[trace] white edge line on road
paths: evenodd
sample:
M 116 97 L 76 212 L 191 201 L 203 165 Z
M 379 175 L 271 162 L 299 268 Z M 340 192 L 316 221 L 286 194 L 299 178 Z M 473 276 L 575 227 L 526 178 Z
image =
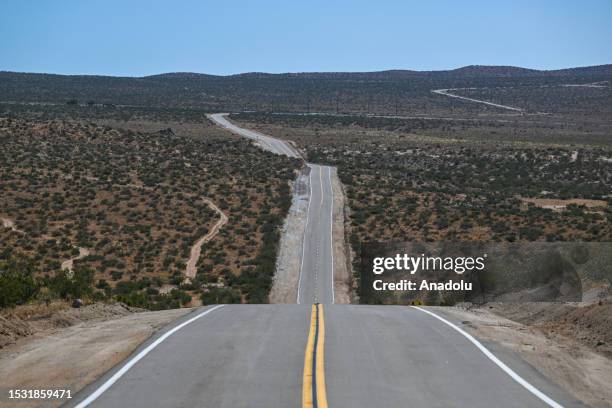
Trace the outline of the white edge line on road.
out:
M 306 222 L 304 228 L 303 240 L 302 245 L 302 253 L 300 265 L 299 276 L 298 281 L 297 300 L 297 304 L 300 304 L 300 295 L 302 276 L 302 272 L 305 254 L 305 246 L 307 230 L 308 226 L 309 218 L 310 205 L 312 196 L 312 176 L 313 166 L 307 165 L 309 169 L 309 197 L 308 201 Z
M 520 376 L 499 359 L 476 339 L 472 336 L 454 324 L 432 312 L 417 306 L 412 306 L 413 308 L 432 316 L 446 324 L 461 334 L 473 344 L 486 356 L 517 382 L 541 400 L 551 407 L 558 408 L 562 408 L 564 407 L 540 391 Z
M 117 381 L 133 366 L 166 339 L 179 330 L 189 324 L 223 306 L 224 305 L 217 305 L 180 324 L 167 332 L 152 343 L 131 359 L 118 371 L 85 399 L 75 406 L 75 408 L 82 408 L 86 407 L 94 401 Z
M 333 234 L 333 229 L 334 219 L 333 215 L 334 203 L 334 198 L 333 187 L 331 179 L 331 175 L 332 167 L 328 165 L 328 175 L 331 195 L 330 222 L 330 235 L 331 257 L 331 282 L 332 304 L 336 303 L 335 302 L 334 283 L 334 255 Z
M 321 207 L 323 206 L 324 190 L 322 182 L 322 170 L 323 166 L 319 166 L 319 170 L 320 186 L 321 195 L 320 206 Z

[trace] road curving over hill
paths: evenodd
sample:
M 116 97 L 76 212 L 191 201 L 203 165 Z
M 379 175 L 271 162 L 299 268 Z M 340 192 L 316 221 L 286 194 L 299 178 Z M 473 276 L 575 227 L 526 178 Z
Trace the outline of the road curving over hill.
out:
M 252 140 L 263 149 L 277 154 L 295 158 L 300 157 L 299 152 L 290 144 L 282 140 L 274 138 L 256 131 L 239 127 L 232 123 L 227 119 L 228 113 L 218 113 L 207 115 L 207 117 L 218 125 L 236 134 Z
M 343 229 L 343 219 L 333 215 L 338 209 L 334 207 L 335 195 L 341 195 L 342 191 L 334 191 L 334 180 L 337 176 L 335 167 L 307 163 L 308 173 L 308 202 L 306 210 L 303 214 L 303 230 L 298 232 L 302 235 L 300 248 L 296 250 L 294 256 L 299 257 L 295 263 L 300 268 L 294 268 L 294 274 L 298 278 L 293 280 L 298 287 L 286 288 L 296 292 L 295 297 L 291 302 L 309 304 L 316 303 L 331 304 L 335 302 L 335 286 L 334 281 L 336 277 L 335 269 L 342 268 L 342 273 L 337 274 L 339 279 L 348 282 L 348 274 L 345 269 L 345 260 L 334 259 L 334 252 L 338 252 L 336 257 L 344 257 L 343 251 L 334 251 L 334 239 L 345 239 L 334 235 L 334 231 L 338 235 Z M 240 127 L 230 122 L 227 118 L 227 114 L 210 114 L 209 119 L 234 133 L 252 140 L 262 148 L 274 153 L 295 158 L 301 157 L 299 153 L 289 142 L 271 137 L 256 131 Z M 348 289 L 348 284 L 337 285 L 345 291 Z M 349 299 L 347 294 L 342 293 L 340 297 L 345 301 Z
M 66 406 L 80 408 L 143 407 L 219 407 L 223 408 L 260 407 L 393 407 L 402 406 L 475 408 L 580 407 L 585 406 L 502 345 L 477 340 L 461 328 L 463 324 L 436 308 L 334 304 L 334 263 L 331 243 L 335 239 L 332 229 L 335 190 L 331 181 L 334 168 L 307 163 L 309 170 L 308 220 L 305 224 L 296 304 L 252 305 L 219 305 L 200 308 L 179 319 L 145 343 L 121 364 L 77 394 Z M 285 141 L 264 139 L 257 134 L 262 147 L 279 154 L 294 152 Z M 222 115 L 211 115 L 211 119 L 233 131 L 251 138 Z

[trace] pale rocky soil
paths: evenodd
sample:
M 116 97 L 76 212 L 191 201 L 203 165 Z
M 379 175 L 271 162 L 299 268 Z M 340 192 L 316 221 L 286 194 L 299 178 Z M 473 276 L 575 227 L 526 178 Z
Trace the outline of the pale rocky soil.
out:
M 296 303 L 302 251 L 303 238 L 306 221 L 309 195 L 309 169 L 304 167 L 291 187 L 293 191 L 292 204 L 284 223 L 281 234 L 280 245 L 273 284 L 269 297 L 270 303 Z
M 48 306 L 34 306 L 16 309 L 11 312 L 3 312 L 0 316 L 0 378 L 0 407 L 55 407 L 61 405 L 62 400 L 30 400 L 17 402 L 8 400 L 6 390 L 11 389 L 70 389 L 73 394 L 123 360 L 156 331 L 172 321 L 190 311 L 190 309 L 177 309 L 165 311 L 143 312 L 118 304 L 94 304 L 77 309 L 73 309 L 62 303 L 55 303 Z
M 62 270 L 66 269 L 67 270 L 72 271 L 74 263 L 74 261 L 81 259 L 89 255 L 90 251 L 86 248 L 78 247 L 79 252 L 78 256 L 69 259 L 63 262 L 62 261 L 61 268 Z
M 14 223 L 11 219 L 7 218 L 1 218 L 3 228 L 9 228 L 14 232 L 18 232 L 22 233 L 24 232 L 18 229 L 17 229 Z
M 612 360 L 606 351 L 590 345 L 604 340 L 598 340 L 594 343 L 584 340 L 597 336 L 603 339 L 611 335 L 612 315 L 609 303 L 597 302 L 589 305 L 572 304 L 493 304 L 482 307 L 437 307 L 439 311 L 463 323 L 462 327 L 478 338 L 498 343 L 519 354 L 523 359 L 575 397 L 592 407 L 612 407 Z M 502 313 L 522 322 L 511 320 L 501 316 Z
M 332 228 L 333 248 L 334 291 L 335 303 L 342 304 L 347 304 L 351 302 L 351 274 L 349 270 L 345 251 L 346 247 L 344 224 L 344 213 L 345 205 L 344 192 L 339 178 L 337 174 L 337 169 L 334 168 L 331 174 L 333 193 L 333 224 Z
M 585 206 L 587 208 L 607 208 L 607 202 L 602 200 L 584 199 L 558 199 L 536 198 L 527 198 L 521 197 L 520 200 L 526 203 L 531 203 L 538 207 L 557 211 L 561 211 L 567 208 L 568 205 L 573 204 L 581 206 Z

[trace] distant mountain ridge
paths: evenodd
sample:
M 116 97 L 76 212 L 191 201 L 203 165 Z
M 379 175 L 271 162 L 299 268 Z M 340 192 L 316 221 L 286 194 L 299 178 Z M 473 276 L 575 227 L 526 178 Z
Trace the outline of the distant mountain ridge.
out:
M 425 71 L 396 69 L 390 70 L 363 72 L 299 72 L 277 73 L 254 72 L 226 75 L 217 75 L 187 72 L 181 72 L 165 73 L 141 77 L 142 78 L 160 78 L 193 79 L 205 77 L 209 78 L 218 77 L 224 78 L 241 77 L 261 78 L 280 77 L 325 78 L 346 78 L 353 77 L 376 78 L 382 79 L 386 78 L 397 79 L 404 77 L 456 76 L 543 76 L 557 76 L 604 75 L 612 75 L 612 64 L 570 68 L 551 70 L 541 70 L 512 66 L 478 65 L 471 65 L 449 70 Z
M 612 64 L 545 71 L 509 66 L 493 66 L 473 65 L 450 70 L 437 71 L 390 70 L 374 72 L 339 72 L 263 73 L 254 72 L 223 76 L 188 72 L 166 73 L 141 77 L 122 77 L 91 75 L 70 75 L 0 72 L 0 102 L 63 104 L 68 102 L 92 105 L 122 105 L 173 108 L 179 107 L 198 108 L 210 111 L 239 111 L 248 110 L 271 111 L 367 112 L 385 114 L 393 114 L 403 111 L 408 113 L 429 110 L 431 106 L 454 106 L 455 102 L 431 93 L 435 89 L 460 88 L 533 87 L 569 84 L 586 84 L 596 82 L 612 82 Z

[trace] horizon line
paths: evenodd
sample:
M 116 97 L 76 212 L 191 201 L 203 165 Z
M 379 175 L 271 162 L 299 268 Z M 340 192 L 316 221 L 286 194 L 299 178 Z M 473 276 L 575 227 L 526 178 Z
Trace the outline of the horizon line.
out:
M 188 74 L 221 77 L 227 77 L 258 74 L 263 75 L 293 75 L 316 74 L 366 74 L 390 72 L 408 72 L 421 73 L 450 72 L 473 67 L 500 68 L 507 68 L 538 72 L 553 72 L 574 69 L 579 69 L 601 67 L 612 65 L 612 63 L 603 64 L 572 66 L 560 68 L 545 69 L 531 68 L 515 65 L 497 65 L 475 64 L 460 66 L 455 68 L 424 70 L 418 70 L 406 68 L 394 68 L 366 71 L 289 71 L 277 72 L 255 71 L 249 71 L 225 74 L 212 74 L 203 72 L 191 71 L 169 71 L 150 74 L 138 75 L 119 75 L 95 73 L 66 73 L 31 71 L 26 71 L 0 70 L 0 73 L 29 74 L 64 76 L 80 76 L 126 78 L 143 78 L 173 74 Z

